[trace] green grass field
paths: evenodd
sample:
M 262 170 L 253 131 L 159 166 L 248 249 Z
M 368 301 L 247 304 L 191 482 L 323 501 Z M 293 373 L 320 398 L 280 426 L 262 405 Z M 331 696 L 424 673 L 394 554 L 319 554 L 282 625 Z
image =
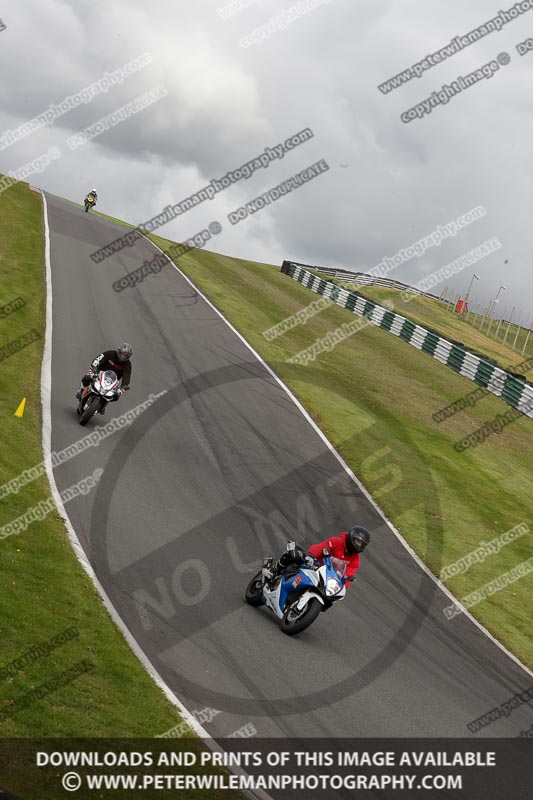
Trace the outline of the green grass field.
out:
M 472 383 L 391 334 L 369 325 L 306 367 L 288 363 L 287 359 L 352 318 L 350 313 L 333 305 L 270 343 L 262 332 L 316 300 L 318 296 L 282 274 L 277 266 L 246 261 L 196 249 L 177 259 L 180 266 L 290 387 L 412 547 L 436 574 L 445 566 L 524 521 L 533 530 L 533 498 L 531 474 L 533 451 L 533 420 L 521 418 L 474 449 L 459 453 L 453 444 L 499 414 L 505 413 L 510 407 L 489 393 L 476 405 L 437 425 L 431 414 L 476 388 Z M 533 573 L 471 608 L 472 613 L 519 658 L 533 667 L 533 640 L 530 623 L 533 613 Z M 504 547 L 499 554 L 471 567 L 467 572 L 445 582 L 459 599 L 527 559 L 531 553 L 533 532 Z M 420 509 L 420 498 L 436 492 L 439 501 L 433 512 Z M 387 477 L 401 470 L 401 484 L 393 490 Z M 150 236 L 163 250 L 173 243 L 154 235 Z M 389 453 L 389 469 L 375 458 L 379 453 Z M 442 557 L 431 541 L 443 536 Z M 442 312 L 443 336 L 450 315 Z
M 491 314 L 491 318 L 481 313 L 476 313 L 471 311 L 465 315 L 465 322 L 469 325 L 483 332 L 486 336 L 523 355 L 523 357 L 533 356 L 533 330 L 529 329 L 522 324 L 518 325 L 510 320 L 510 312 L 508 312 L 506 317 L 499 319 L 496 314 Z

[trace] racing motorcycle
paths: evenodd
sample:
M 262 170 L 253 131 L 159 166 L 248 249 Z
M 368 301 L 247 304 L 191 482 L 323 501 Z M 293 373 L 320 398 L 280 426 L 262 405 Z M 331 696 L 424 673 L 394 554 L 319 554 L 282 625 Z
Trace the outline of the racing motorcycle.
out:
M 79 424 L 85 426 L 90 419 L 95 415 L 102 412 L 108 402 L 114 399 L 119 386 L 119 378 L 113 370 L 101 371 L 93 377 L 91 385 L 84 387 L 77 410 L 79 417 Z
M 95 201 L 94 197 L 90 196 L 85 197 L 84 203 L 85 205 L 85 212 L 88 212 L 90 208 L 94 206 L 95 202 Z
M 345 597 L 346 591 L 346 584 L 354 580 L 355 576 L 345 577 L 347 561 L 332 556 L 327 548 L 323 548 L 323 562 L 321 566 L 314 567 L 306 563 L 296 566 L 288 566 L 279 577 L 275 578 L 273 583 L 269 580 L 270 570 L 273 563 L 273 558 L 264 559 L 261 570 L 252 577 L 246 589 L 245 596 L 246 602 L 255 607 L 264 605 L 280 619 L 281 630 L 288 635 L 298 634 L 310 626 L 321 612 L 328 610 L 333 604 Z

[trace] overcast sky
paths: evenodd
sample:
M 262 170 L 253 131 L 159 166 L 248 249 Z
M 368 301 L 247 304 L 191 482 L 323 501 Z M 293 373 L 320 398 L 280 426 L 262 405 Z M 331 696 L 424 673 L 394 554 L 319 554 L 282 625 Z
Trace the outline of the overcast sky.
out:
M 240 0 L 242 7 L 229 16 L 218 13 L 228 1 L 124 0 L 3 0 L 0 16 L 6 30 L 0 30 L 0 137 L 66 98 L 146 52 L 152 62 L 92 99 L 0 151 L 0 172 L 16 170 L 56 146 L 61 156 L 29 180 L 46 190 L 81 202 L 89 188 L 98 190 L 100 211 L 139 224 L 303 129 L 312 128 L 314 138 L 157 230 L 163 236 L 182 241 L 217 220 L 223 231 L 208 244 L 209 250 L 279 265 L 285 257 L 305 263 L 367 271 L 478 205 L 485 207 L 486 216 L 396 268 L 389 276 L 412 284 L 495 236 L 503 247 L 434 289 L 466 290 L 474 271 L 480 276 L 471 293 L 473 303 L 493 299 L 502 283 L 499 308 L 519 307 L 521 324 L 529 325 L 533 317 L 532 239 L 533 231 L 533 51 L 520 56 L 515 46 L 533 35 L 533 8 L 481 39 L 385 95 L 378 85 L 512 6 L 499 0 L 313 0 Z M 228 214 L 321 158 L 331 169 L 234 226 L 228 221 Z M 148 91 L 163 85 L 167 95 L 73 151 L 66 139 Z M 490 79 L 484 79 L 407 124 L 400 115 L 452 82 L 506 53 Z M 248 36 L 274 18 L 267 39 L 252 45 Z M 281 13 L 296 8 L 292 21 L 280 30 Z

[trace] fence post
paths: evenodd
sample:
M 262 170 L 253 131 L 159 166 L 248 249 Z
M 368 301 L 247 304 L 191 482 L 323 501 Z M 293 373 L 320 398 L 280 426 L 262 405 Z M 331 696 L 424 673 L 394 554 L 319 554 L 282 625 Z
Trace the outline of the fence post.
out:
M 531 324 L 526 336 L 524 346 L 521 352 L 522 355 L 524 355 L 528 341 L 531 331 L 533 327 L 533 319 L 531 323 Z
M 517 328 L 515 337 L 513 342 L 512 349 L 515 349 L 518 337 L 518 335 L 521 329 L 519 322 L 520 322 L 522 312 L 521 311 L 517 321 Z
M 513 307 L 511 313 L 510 318 L 504 337 L 503 341 L 503 345 L 505 345 L 507 337 L 512 321 L 515 308 L 516 307 Z
M 485 320 L 485 318 L 489 309 L 489 307 L 487 306 L 484 311 L 480 326 L 479 330 L 481 331 Z
M 495 332 L 495 338 L 497 338 L 499 333 L 499 331 L 503 317 L 506 315 L 507 311 L 507 306 L 505 310 L 503 313 L 500 317 L 497 328 Z

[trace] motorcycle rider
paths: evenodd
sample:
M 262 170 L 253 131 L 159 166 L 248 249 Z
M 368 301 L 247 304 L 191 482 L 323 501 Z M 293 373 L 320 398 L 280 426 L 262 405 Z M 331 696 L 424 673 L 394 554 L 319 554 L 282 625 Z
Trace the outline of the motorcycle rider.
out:
M 129 387 L 131 376 L 131 363 L 132 349 L 131 345 L 127 343 L 123 343 L 115 350 L 106 350 L 99 354 L 92 362 L 86 374 L 82 377 L 79 389 L 76 393 L 76 398 L 80 401 L 84 387 L 89 386 L 97 372 L 102 371 L 110 370 L 114 371 L 122 382 L 120 387 L 115 394 L 112 400 L 116 402 Z M 105 406 L 100 413 L 105 414 Z
M 344 531 L 338 536 L 332 536 L 319 543 L 309 546 L 307 556 L 302 549 L 293 542 L 290 542 L 286 551 L 282 555 L 278 561 L 271 569 L 267 577 L 271 583 L 289 566 L 293 565 L 298 566 L 305 562 L 307 566 L 312 567 L 320 566 L 323 562 L 324 556 L 323 550 L 327 549 L 331 556 L 348 561 L 346 569 L 345 578 L 349 578 L 355 575 L 360 565 L 360 555 L 370 542 L 370 533 L 363 526 L 355 526 L 348 531 Z
M 97 200 L 97 194 L 95 190 L 91 190 L 86 196 L 86 200 L 88 197 L 92 197 L 94 200 L 94 205 L 96 204 Z

